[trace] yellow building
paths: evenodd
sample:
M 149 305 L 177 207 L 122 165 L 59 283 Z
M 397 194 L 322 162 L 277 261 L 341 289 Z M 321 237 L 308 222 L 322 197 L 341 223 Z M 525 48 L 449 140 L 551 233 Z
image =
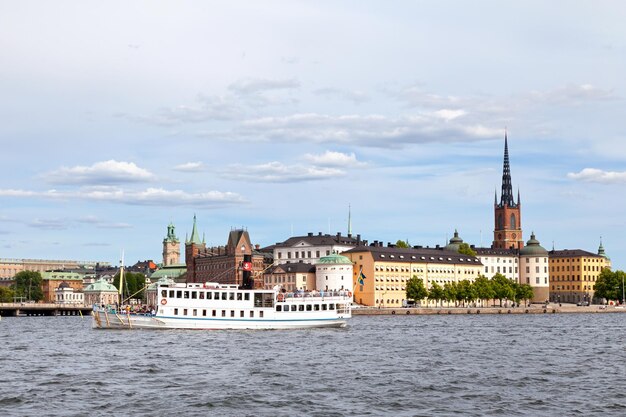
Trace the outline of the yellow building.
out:
M 553 250 L 549 252 L 550 290 L 550 300 L 553 302 L 563 302 L 568 303 L 589 302 L 593 299 L 595 283 L 602 270 L 606 268 L 611 268 L 611 263 L 609 258 L 604 254 L 604 249 L 601 244 L 597 255 L 593 253 L 582 250 Z
M 287 291 L 292 292 L 296 290 L 310 291 L 315 289 L 316 274 L 315 273 L 315 266 L 308 263 L 287 263 L 273 266 L 264 273 L 264 289 L 272 289 L 278 284 Z
M 366 246 L 352 249 L 341 254 L 352 260 L 354 267 L 353 277 L 354 299 L 357 303 L 368 306 L 387 307 L 401 307 L 406 299 L 406 282 L 414 276 L 422 280 L 428 289 L 435 282 L 442 286 L 447 283 L 458 282 L 466 279 L 472 281 L 480 275 L 483 265 L 477 258 L 442 249 L 418 248 L 404 248 L 373 246 Z M 364 277 L 362 286 L 359 279 L 361 271 Z

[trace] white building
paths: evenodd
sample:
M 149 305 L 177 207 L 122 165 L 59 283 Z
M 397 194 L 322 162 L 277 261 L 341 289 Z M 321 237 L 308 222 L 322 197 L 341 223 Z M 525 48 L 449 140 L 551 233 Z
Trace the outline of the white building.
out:
M 533 302 L 543 302 L 549 300 L 549 255 L 546 249 L 541 246 L 539 241 L 535 237 L 534 232 L 526 244 L 520 251 L 520 284 L 529 284 L 533 289 Z
M 316 264 L 316 288 L 318 291 L 339 290 L 346 290 L 353 291 L 353 262 L 348 258 L 338 254 L 330 254 L 332 255 L 321 257 Z
M 84 305 L 84 294 L 81 292 L 75 292 L 73 288 L 68 284 L 66 282 L 62 282 L 55 290 L 55 304 L 61 304 Z
M 295 263 L 305 263 L 316 264 L 321 257 L 328 256 L 334 253 L 341 253 L 351 249 L 362 244 L 366 245 L 368 241 L 362 241 L 359 234 L 355 238 L 350 234 L 343 236 L 339 232 L 335 235 L 323 234 L 321 232 L 316 235 L 309 233 L 305 236 L 300 236 L 292 237 L 283 242 L 270 247 L 273 251 L 274 260 L 274 264 Z

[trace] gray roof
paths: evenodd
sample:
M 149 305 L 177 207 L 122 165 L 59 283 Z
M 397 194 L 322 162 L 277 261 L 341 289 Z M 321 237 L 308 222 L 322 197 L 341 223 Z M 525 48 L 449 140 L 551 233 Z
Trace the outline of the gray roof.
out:
M 518 249 L 508 249 L 486 248 L 472 248 L 478 255 L 493 256 L 516 256 L 520 253 Z
M 289 263 L 276 265 L 270 268 L 267 272 L 268 274 L 289 273 L 314 273 L 316 269 L 314 265 L 307 263 L 296 262 L 298 263 Z
M 344 236 L 339 233 L 335 235 L 323 234 L 321 232 L 316 235 L 310 233 L 305 236 L 295 236 L 290 238 L 283 242 L 279 242 L 267 248 L 284 247 L 292 247 L 302 241 L 314 246 L 337 245 L 357 246 L 358 242 L 364 243 L 360 240 L 360 236 L 354 237 L 350 236 Z
M 379 260 L 399 262 L 421 262 L 450 264 L 459 264 L 482 265 L 478 258 L 465 255 L 449 250 L 433 248 L 403 248 L 375 246 L 365 246 L 352 249 L 342 254 L 350 253 L 371 252 L 374 260 L 381 261 Z
M 602 256 L 594 253 L 579 249 L 569 250 L 568 248 L 563 250 L 552 250 L 548 252 L 550 258 L 574 257 L 584 257 L 605 258 Z

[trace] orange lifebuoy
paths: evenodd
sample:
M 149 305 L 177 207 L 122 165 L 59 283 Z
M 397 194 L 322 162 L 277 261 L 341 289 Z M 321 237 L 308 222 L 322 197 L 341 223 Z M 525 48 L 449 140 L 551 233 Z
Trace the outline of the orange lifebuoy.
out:
M 284 295 L 283 293 L 279 293 L 277 296 L 277 301 L 282 302 L 284 301 Z
M 166 305 L 167 304 L 167 300 L 166 299 L 162 299 L 161 302 L 162 305 Z

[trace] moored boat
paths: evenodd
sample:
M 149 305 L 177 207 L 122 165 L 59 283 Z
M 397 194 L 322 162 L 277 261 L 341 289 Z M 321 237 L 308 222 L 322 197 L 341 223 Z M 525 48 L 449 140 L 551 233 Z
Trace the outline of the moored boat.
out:
M 241 289 L 236 285 L 208 283 L 164 284 L 157 287 L 157 306 L 153 313 L 134 313 L 109 306 L 93 306 L 93 327 L 103 329 L 265 329 L 296 329 L 320 327 L 345 327 L 351 315 L 352 294 L 348 291 L 306 292 L 288 293 L 280 290 L 278 286 L 271 290 L 253 289 Z

